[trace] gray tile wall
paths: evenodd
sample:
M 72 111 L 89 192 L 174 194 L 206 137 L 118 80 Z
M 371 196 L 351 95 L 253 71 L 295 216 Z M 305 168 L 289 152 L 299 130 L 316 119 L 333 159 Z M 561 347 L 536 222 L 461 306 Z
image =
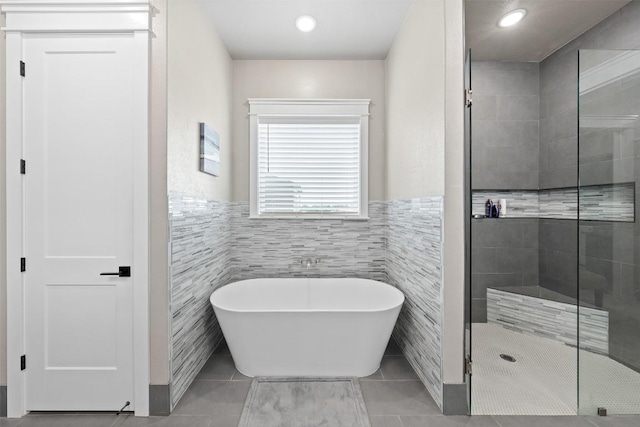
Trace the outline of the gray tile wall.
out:
M 472 112 L 473 128 L 472 167 L 472 189 L 538 189 L 539 147 L 538 115 L 539 111 L 539 67 L 538 63 L 473 62 L 472 67 L 473 108 Z
M 442 378 L 441 374 L 442 358 L 442 224 L 443 198 L 421 198 L 408 200 L 396 200 L 387 202 L 386 270 L 388 283 L 400 289 L 405 294 L 405 302 L 396 325 L 394 336 L 408 360 L 438 405 L 442 409 Z
M 516 219 L 505 218 L 501 219 L 488 219 L 472 220 L 472 322 L 487 322 L 487 287 L 524 286 L 537 286 L 539 282 L 538 273 L 538 219 Z
M 385 281 L 385 276 L 385 202 L 369 202 L 369 221 L 351 220 L 259 219 L 249 219 L 249 202 L 233 202 L 230 206 L 233 241 L 231 259 L 233 281 L 256 278 L 279 277 L 357 277 Z M 294 264 L 295 259 L 320 259 L 319 264 L 314 264 L 308 272 L 304 265 Z
M 540 188 L 546 188 L 571 186 L 576 184 L 577 176 L 577 111 L 578 49 L 640 49 L 640 4 L 632 2 L 559 50 L 540 63 Z M 615 145 L 601 143 L 612 138 L 611 132 L 601 132 L 592 129 L 581 137 L 580 161 L 581 165 L 581 184 L 586 185 L 615 182 L 634 181 L 616 175 L 629 167 L 630 162 L 615 157 L 614 153 L 607 151 Z M 632 89 L 625 88 L 616 96 L 609 112 L 614 114 L 619 111 L 628 111 L 624 108 L 638 98 Z M 588 105 L 581 105 L 581 114 L 592 114 Z
M 636 338 L 640 326 L 640 228 L 637 223 L 631 224 L 586 222 L 580 224 L 579 234 L 580 290 L 580 299 L 585 302 L 600 305 L 610 312 L 610 356 L 639 371 L 640 371 L 640 344 Z M 599 293 L 602 302 L 597 302 Z
M 537 227 L 539 151 L 539 65 L 535 63 L 481 62 L 472 62 L 472 79 L 473 97 L 472 124 L 473 134 L 471 154 L 472 189 L 534 190 L 533 192 L 521 191 L 507 192 L 504 198 L 508 198 L 507 217 L 533 217 L 530 221 L 509 220 L 498 223 L 492 220 L 472 222 L 472 322 L 486 322 L 486 285 L 493 283 L 509 285 L 537 284 L 537 237 L 528 234 Z M 473 212 L 484 213 L 484 204 L 489 197 L 495 199 L 503 198 L 494 190 L 490 195 L 474 190 Z M 523 233 L 523 229 L 527 229 L 527 237 Z
M 538 226 L 539 234 L 538 238 L 539 254 L 539 268 L 540 286 L 573 298 L 577 298 L 577 235 L 578 229 L 576 221 L 567 220 L 541 219 Z
M 170 387 L 172 408 L 175 406 L 209 357 L 222 336 L 221 331 L 209 302 L 209 297 L 215 289 L 230 282 L 231 274 L 231 232 L 228 202 L 209 200 L 177 194 L 170 194 L 169 200 L 170 247 L 171 337 L 171 380 Z
M 577 186 L 577 77 L 577 54 L 554 57 L 553 55 L 540 63 L 540 151 L 539 156 L 540 162 L 539 185 L 540 189 Z
M 621 131 L 609 129 L 587 128 L 580 129 L 580 155 L 578 159 L 576 110 L 577 106 L 578 49 L 640 49 L 640 1 L 630 3 L 540 63 L 540 187 L 545 188 L 575 185 L 577 174 L 575 168 L 580 162 L 580 185 L 594 185 L 617 182 L 635 182 L 637 190 L 640 177 L 640 133 L 638 128 Z M 579 228 L 572 220 L 572 225 L 540 224 L 541 267 L 540 284 L 554 290 L 575 295 L 577 264 L 580 265 L 580 298 L 585 302 L 601 304 L 609 313 L 610 328 L 609 343 L 610 356 L 640 371 L 640 341 L 632 338 L 640 328 L 640 224 L 583 222 Z M 580 115 L 637 114 L 640 110 L 640 80 L 637 75 L 581 98 Z M 542 251 L 545 246 L 564 249 L 543 255 Z M 561 236 L 555 236 L 555 242 L 550 241 L 552 232 L 566 236 L 563 246 Z M 571 253 L 568 246 L 576 247 L 579 236 L 579 251 Z M 547 226 L 552 227 L 546 236 L 541 235 Z M 583 60 L 590 54 L 583 52 Z

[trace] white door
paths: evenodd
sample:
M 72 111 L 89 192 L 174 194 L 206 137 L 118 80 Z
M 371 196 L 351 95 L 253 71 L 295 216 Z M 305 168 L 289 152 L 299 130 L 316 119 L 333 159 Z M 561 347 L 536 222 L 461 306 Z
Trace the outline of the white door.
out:
M 128 400 L 134 410 L 133 339 L 133 278 L 100 274 L 118 272 L 121 265 L 133 268 L 133 166 L 134 124 L 133 103 L 134 85 L 133 35 L 58 36 L 44 37 L 26 36 L 23 53 L 26 70 L 24 81 L 24 154 L 26 169 L 24 193 L 25 207 L 25 327 L 26 379 L 25 402 L 26 410 L 77 410 L 108 411 L 119 410 Z

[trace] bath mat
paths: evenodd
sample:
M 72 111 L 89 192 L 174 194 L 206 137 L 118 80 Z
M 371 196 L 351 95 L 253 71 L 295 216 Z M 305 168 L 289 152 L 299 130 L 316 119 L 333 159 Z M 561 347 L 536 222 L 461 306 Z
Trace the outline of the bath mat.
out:
M 371 427 L 359 384 L 356 378 L 268 378 L 253 378 L 240 421 L 239 427 L 313 427 L 319 426 L 336 427 Z

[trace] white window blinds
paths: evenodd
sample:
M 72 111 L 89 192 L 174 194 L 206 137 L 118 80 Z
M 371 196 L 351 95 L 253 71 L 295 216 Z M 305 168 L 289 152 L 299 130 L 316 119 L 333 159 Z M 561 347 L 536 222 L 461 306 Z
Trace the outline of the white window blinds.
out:
M 350 118 L 326 118 L 318 117 L 296 118 L 276 118 L 260 117 L 258 124 L 258 188 L 257 201 L 259 214 L 285 215 L 290 214 L 329 214 L 356 215 L 360 214 L 361 191 L 361 130 L 360 117 Z
M 283 99 L 249 98 L 250 183 L 250 218 L 291 218 L 318 219 L 333 218 L 362 220 L 368 218 L 368 177 L 369 99 Z

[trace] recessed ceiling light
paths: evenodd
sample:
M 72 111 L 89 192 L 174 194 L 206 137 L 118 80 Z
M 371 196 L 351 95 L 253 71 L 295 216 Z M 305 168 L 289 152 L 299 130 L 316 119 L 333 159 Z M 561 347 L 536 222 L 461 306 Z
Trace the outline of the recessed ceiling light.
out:
M 500 27 L 509 27 L 514 25 L 521 21 L 525 17 L 528 12 L 524 9 L 517 9 L 510 12 L 505 15 L 499 20 L 498 25 Z
M 295 22 L 296 26 L 300 31 L 305 32 L 309 32 L 314 30 L 316 26 L 316 20 L 311 16 L 307 15 L 303 15 L 299 17 L 298 17 Z

